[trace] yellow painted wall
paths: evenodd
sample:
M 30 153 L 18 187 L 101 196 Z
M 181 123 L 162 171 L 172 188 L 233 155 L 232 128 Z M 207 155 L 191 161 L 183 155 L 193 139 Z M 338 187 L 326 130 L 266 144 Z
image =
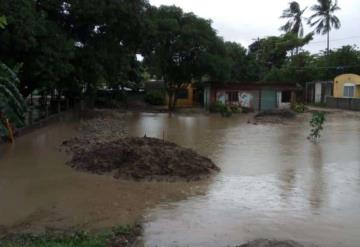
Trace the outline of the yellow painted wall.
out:
M 355 74 L 344 74 L 339 76 L 334 79 L 334 97 L 344 97 L 344 87 L 345 83 L 352 83 L 356 85 L 355 92 L 355 96 L 356 98 L 360 98 L 360 76 Z
M 194 102 L 193 101 L 193 95 L 194 91 L 192 85 L 189 85 L 187 89 L 188 93 L 188 98 L 186 99 L 177 99 L 176 107 L 192 107 Z M 166 95 L 166 105 L 168 105 L 169 99 L 168 95 Z

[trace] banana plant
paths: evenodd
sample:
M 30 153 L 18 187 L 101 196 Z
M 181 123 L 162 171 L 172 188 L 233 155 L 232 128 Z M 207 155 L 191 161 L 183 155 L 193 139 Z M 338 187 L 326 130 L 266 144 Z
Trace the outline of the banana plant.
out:
M 12 127 L 21 127 L 25 125 L 25 114 L 27 110 L 25 101 L 23 97 L 19 91 L 17 87 L 20 82 L 16 73 L 2 62 L 0 62 L 0 136 L 8 137 L 12 139 Z

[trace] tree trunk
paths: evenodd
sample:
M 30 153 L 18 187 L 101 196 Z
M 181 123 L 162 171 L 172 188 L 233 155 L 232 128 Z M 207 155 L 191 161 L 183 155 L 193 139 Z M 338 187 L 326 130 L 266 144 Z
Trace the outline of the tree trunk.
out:
M 173 96 L 172 109 L 173 112 L 175 110 L 177 101 L 177 90 L 176 88 Z
M 168 110 L 170 111 L 174 110 L 171 108 L 173 108 L 172 99 L 173 101 L 174 93 L 172 89 L 168 89 Z
M 330 53 L 330 31 L 328 31 L 327 34 L 327 55 L 331 54 Z

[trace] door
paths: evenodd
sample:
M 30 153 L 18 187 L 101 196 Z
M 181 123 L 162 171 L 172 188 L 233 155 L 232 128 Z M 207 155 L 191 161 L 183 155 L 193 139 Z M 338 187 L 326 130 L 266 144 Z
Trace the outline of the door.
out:
M 269 110 L 276 109 L 277 107 L 277 95 L 276 91 L 272 90 L 263 90 L 261 94 L 261 111 L 265 110 Z

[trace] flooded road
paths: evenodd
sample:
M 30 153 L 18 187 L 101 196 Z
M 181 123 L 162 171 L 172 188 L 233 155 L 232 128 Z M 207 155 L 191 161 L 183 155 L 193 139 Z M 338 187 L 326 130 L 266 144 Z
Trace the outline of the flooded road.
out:
M 322 246 L 360 246 L 360 118 L 341 113 L 330 114 L 320 143 L 316 145 L 305 139 L 309 132 L 308 120 L 303 118 L 285 125 L 265 124 L 248 124 L 248 115 L 225 118 L 215 115 L 178 115 L 134 113 L 129 115 L 126 124 L 130 135 L 163 138 L 194 149 L 201 154 L 209 157 L 223 170 L 211 180 L 195 183 L 140 183 L 119 181 L 106 177 L 77 172 L 64 165 L 68 157 L 58 150 L 58 144 L 76 134 L 76 122 L 64 121 L 37 131 L 18 139 L 14 147 L 0 146 L 0 224 L 15 229 L 40 229 L 44 227 L 94 226 L 101 227 L 133 222 L 143 216 L 144 236 L 139 246 L 234 246 L 258 238 L 290 239 Z

